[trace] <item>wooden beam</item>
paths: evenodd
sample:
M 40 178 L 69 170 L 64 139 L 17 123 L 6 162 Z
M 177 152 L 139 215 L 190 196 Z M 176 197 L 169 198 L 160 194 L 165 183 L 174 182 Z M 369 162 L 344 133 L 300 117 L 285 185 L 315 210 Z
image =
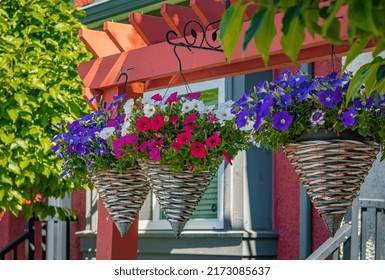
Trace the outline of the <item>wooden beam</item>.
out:
M 203 0 L 190 0 L 190 5 L 201 21 L 204 25 L 205 26 L 206 26 L 210 23 L 220 20 L 222 15 L 226 8 L 226 1 L 224 0 L 211 1 Z M 220 25 L 218 23 L 215 27 L 213 28 L 216 28 Z
M 120 53 L 119 49 L 109 37 L 105 32 L 85 29 L 81 29 L 78 33 L 80 38 L 86 46 L 89 51 L 97 58 L 108 56 L 114 54 Z
M 147 45 L 140 35 L 137 32 L 132 25 L 113 22 L 104 22 L 104 31 L 118 48 L 121 52 L 128 51 L 138 48 L 145 47 Z
M 153 16 L 140 14 L 141 13 L 130 13 L 129 16 L 129 22 L 135 29 L 142 38 L 147 45 L 151 45 L 166 41 L 166 34 L 170 29 L 170 27 L 165 21 L 162 17 Z
M 196 21 L 202 24 L 199 18 L 195 12 L 190 8 L 185 7 L 176 5 L 166 4 L 161 4 L 161 14 L 162 16 L 173 31 L 174 30 L 178 34 L 178 38 L 184 36 L 184 28 L 188 22 L 192 21 Z M 191 35 L 191 29 L 186 28 L 186 35 Z M 194 26 L 195 29 L 198 26 L 196 24 L 192 24 L 189 26 Z M 196 29 L 198 32 L 202 32 L 200 29 Z

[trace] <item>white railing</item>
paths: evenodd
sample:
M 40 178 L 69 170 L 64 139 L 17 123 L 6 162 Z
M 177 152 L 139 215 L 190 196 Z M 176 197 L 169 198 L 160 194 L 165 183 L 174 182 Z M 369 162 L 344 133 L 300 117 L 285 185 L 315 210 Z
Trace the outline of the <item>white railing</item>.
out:
M 364 199 L 360 198 L 355 200 L 352 206 L 351 217 L 351 221 L 345 223 L 336 233 L 334 237 L 331 237 L 307 258 L 309 260 L 319 260 L 326 259 L 330 257 L 334 259 L 348 259 L 359 260 L 372 259 L 381 260 L 385 259 L 385 200 L 379 199 Z

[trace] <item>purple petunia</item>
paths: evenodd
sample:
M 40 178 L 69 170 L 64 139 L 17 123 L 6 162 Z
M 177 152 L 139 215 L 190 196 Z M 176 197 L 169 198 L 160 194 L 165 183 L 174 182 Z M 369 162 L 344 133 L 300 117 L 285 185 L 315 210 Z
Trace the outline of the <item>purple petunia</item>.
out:
M 273 128 L 277 130 L 284 131 L 288 129 L 293 120 L 293 118 L 288 112 L 284 111 L 282 112 L 278 112 L 273 115 L 272 120 L 272 124 Z
M 332 90 L 328 90 L 320 92 L 318 95 L 321 105 L 330 109 L 333 109 L 342 99 L 342 94 L 341 90 L 338 89 L 334 91 Z
M 248 108 L 244 108 L 239 112 L 236 124 L 238 128 L 241 128 L 245 126 L 248 120 L 248 118 L 250 114 L 250 110 Z
M 310 118 L 311 125 L 314 126 L 319 125 L 323 125 L 325 122 L 324 118 L 325 114 L 325 112 L 320 109 L 316 109 L 312 114 Z
M 356 115 L 356 111 L 354 107 L 355 106 L 351 106 L 347 112 L 343 112 L 341 115 L 342 124 L 346 127 L 351 127 L 356 125 L 356 121 L 355 117 Z
M 282 94 L 279 99 L 278 103 L 281 107 L 286 108 L 291 105 L 292 102 L 292 98 L 288 95 L 284 94 Z

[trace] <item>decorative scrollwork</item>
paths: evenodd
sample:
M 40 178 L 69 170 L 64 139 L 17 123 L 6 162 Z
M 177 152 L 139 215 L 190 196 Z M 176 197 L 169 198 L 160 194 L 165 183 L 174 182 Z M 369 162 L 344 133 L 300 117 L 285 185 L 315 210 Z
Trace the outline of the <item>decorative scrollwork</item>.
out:
M 191 20 L 185 24 L 183 31 L 183 36 L 184 42 L 180 42 L 176 43 L 171 41 L 170 34 L 174 35 L 176 40 L 178 35 L 175 31 L 171 30 L 166 33 L 166 39 L 169 44 L 176 46 L 180 46 L 188 48 L 190 51 L 192 47 L 193 48 L 216 51 L 223 52 L 222 45 L 219 39 L 218 32 L 219 28 L 215 26 L 219 26 L 219 20 L 211 23 L 204 27 L 202 24 L 195 20 Z M 208 34 L 211 32 L 207 32 L 214 28 L 214 30 L 208 38 Z

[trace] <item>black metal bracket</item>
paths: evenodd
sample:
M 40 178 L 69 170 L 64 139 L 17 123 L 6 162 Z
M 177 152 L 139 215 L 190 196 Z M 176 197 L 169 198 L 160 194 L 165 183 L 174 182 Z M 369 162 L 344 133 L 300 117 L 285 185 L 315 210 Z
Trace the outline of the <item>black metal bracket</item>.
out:
M 130 70 L 134 69 L 134 67 L 131 67 L 127 68 L 123 73 L 123 68 L 120 69 L 120 71 L 119 75 L 117 79 L 117 83 L 123 75 L 125 78 L 124 87 L 123 85 L 122 94 L 126 93 L 125 92 L 126 87 L 128 80 L 128 76 L 127 72 Z

